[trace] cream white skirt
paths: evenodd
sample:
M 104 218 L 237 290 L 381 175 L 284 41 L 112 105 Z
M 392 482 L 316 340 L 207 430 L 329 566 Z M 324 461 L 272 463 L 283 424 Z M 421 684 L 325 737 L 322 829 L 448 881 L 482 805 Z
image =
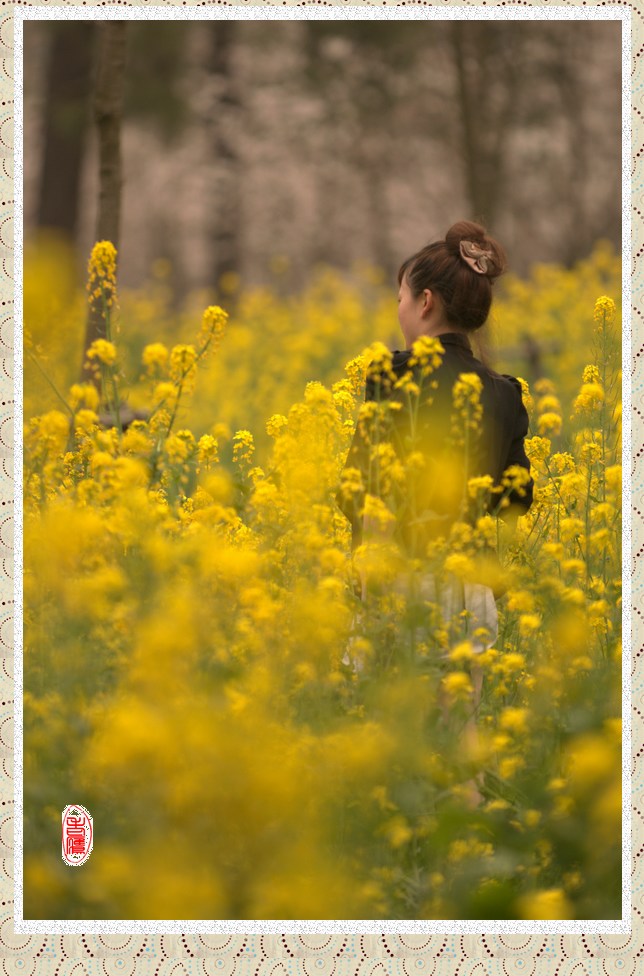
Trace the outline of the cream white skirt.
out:
M 449 629 L 451 647 L 466 640 L 471 643 L 473 654 L 479 654 L 493 646 L 498 636 L 498 616 L 496 602 L 491 588 L 478 583 L 464 582 L 451 575 L 444 580 L 437 593 L 436 578 L 431 574 L 425 574 L 419 581 L 419 595 L 422 600 L 439 606 L 444 625 Z M 355 637 L 349 639 L 342 663 L 358 671 L 363 670 L 363 664 L 358 655 L 352 653 Z M 403 593 L 408 592 L 406 579 L 400 579 L 395 587 L 396 591 Z M 448 651 L 442 656 L 448 656 Z

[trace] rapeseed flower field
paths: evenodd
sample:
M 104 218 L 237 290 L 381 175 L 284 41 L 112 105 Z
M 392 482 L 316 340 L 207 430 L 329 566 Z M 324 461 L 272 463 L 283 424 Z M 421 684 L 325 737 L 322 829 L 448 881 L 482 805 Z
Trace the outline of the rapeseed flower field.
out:
M 176 310 L 163 264 L 142 292 L 118 295 L 115 249 L 101 241 L 90 260 L 88 295 L 78 288 L 63 254 L 50 248 L 26 254 L 25 273 L 24 518 L 24 908 L 27 919 L 601 919 L 621 916 L 621 396 L 618 259 L 602 245 L 577 268 L 538 267 L 527 282 L 509 278 L 494 307 L 493 338 L 505 371 L 520 376 L 531 425 L 527 444 L 535 485 L 535 504 L 512 526 L 503 499 L 522 488 L 522 470 L 508 470 L 498 491 L 488 478 L 470 479 L 463 492 L 475 517 L 460 520 L 419 559 L 404 559 L 394 543 L 369 538 L 352 553 L 350 527 L 336 500 L 360 492 L 360 472 L 343 467 L 357 423 L 385 432 L 395 401 L 363 404 L 367 371 L 387 376 L 395 336 L 395 294 L 374 270 L 358 269 L 351 278 L 324 268 L 303 294 L 283 299 L 279 289 L 231 293 L 231 313 L 198 295 Z M 464 614 L 449 620 L 423 585 L 429 571 L 467 584 L 483 568 L 500 586 L 498 639 L 482 652 Z M 363 502 L 367 515 L 385 527 L 393 518 L 388 498 L 424 465 L 413 451 L 404 467 L 378 436 L 374 446 L 383 491 Z M 74 871 L 60 857 L 60 813 L 68 803 L 82 803 L 94 817 L 94 853 Z M 481 416 L 476 383 L 465 374 L 453 390 L 453 438 L 466 449 Z M 400 389 L 412 407 L 429 390 L 441 343 L 419 340 L 413 350 L 423 378 L 403 377 Z M 87 350 L 87 381 L 78 382 L 87 298 L 102 311 L 105 334 Z M 479 715 L 472 721 L 472 693 L 477 671 L 483 680 Z M 541 360 L 536 366 L 528 338 L 539 341 Z M 360 594 L 359 574 L 367 572 L 369 592 Z

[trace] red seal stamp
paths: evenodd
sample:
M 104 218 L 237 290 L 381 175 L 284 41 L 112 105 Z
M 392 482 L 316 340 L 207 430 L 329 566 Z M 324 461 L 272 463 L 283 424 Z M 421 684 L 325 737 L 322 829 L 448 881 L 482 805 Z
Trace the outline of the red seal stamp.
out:
M 62 814 L 62 857 L 67 866 L 79 866 L 86 862 L 92 850 L 93 844 L 93 819 L 85 807 L 78 805 L 67 805 Z

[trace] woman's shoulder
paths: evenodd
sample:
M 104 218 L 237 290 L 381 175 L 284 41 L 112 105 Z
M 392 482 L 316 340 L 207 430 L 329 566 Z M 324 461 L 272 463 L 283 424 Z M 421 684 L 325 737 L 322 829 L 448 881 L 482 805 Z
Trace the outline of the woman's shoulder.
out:
M 412 356 L 412 350 L 408 349 L 403 350 L 393 350 L 391 364 L 393 372 L 398 376 L 400 376 L 410 368 L 410 360 Z
M 510 384 L 518 394 L 521 401 L 523 397 L 523 388 L 520 380 L 517 378 L 509 374 L 499 374 L 502 380 L 503 380 Z
M 513 375 L 500 373 L 487 366 L 486 371 L 491 379 L 506 389 L 512 389 L 522 396 L 522 385 L 520 380 Z

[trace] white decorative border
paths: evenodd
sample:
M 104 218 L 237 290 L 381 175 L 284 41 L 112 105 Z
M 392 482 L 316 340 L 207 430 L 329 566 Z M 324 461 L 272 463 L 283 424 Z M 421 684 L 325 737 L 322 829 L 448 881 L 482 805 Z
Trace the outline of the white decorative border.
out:
M 624 293 L 628 300 L 630 292 L 630 220 L 631 198 L 628 183 L 630 172 L 629 130 L 631 89 L 628 85 L 628 77 L 634 77 L 632 92 L 635 97 L 640 95 L 640 86 L 634 83 L 639 74 L 639 55 L 635 55 L 632 73 L 628 45 L 631 11 L 635 13 L 635 26 L 636 46 L 642 36 L 640 12 L 626 4 L 604 3 L 598 6 L 592 5 L 557 7 L 549 7 L 545 4 L 518 5 L 501 2 L 498 6 L 469 4 L 465 6 L 452 4 L 448 7 L 434 7 L 429 4 L 408 4 L 404 7 L 387 5 L 377 6 L 368 5 L 354 6 L 326 4 L 269 5 L 254 7 L 238 4 L 206 6 L 186 6 L 182 4 L 151 7 L 126 5 L 122 3 L 105 5 L 94 3 L 83 5 L 71 4 L 64 7 L 40 6 L 25 7 L 20 5 L 13 8 L 16 25 L 24 19 L 102 19 L 205 19 L 225 18 L 232 19 L 273 19 L 277 20 L 307 17 L 310 11 L 315 19 L 339 18 L 346 19 L 418 19 L 419 15 L 439 19 L 572 19 L 621 19 L 624 26 L 624 47 L 626 60 L 624 74 L 625 83 L 623 109 L 625 125 L 624 132 L 624 181 L 623 185 L 624 241 Z M 89 931 L 107 933 L 136 931 L 145 933 L 240 931 L 250 928 L 258 935 L 246 937 L 263 943 L 263 937 L 258 933 L 279 932 L 314 932 L 320 929 L 355 933 L 421 931 L 426 933 L 432 931 L 447 932 L 454 935 L 467 932 L 476 933 L 484 925 L 492 935 L 479 937 L 497 942 L 492 933 L 542 932 L 550 934 L 544 939 L 537 939 L 540 949 L 535 960 L 540 972 L 545 965 L 548 972 L 555 960 L 551 954 L 555 943 L 560 941 L 563 954 L 560 958 L 560 966 L 573 961 L 573 954 L 563 950 L 564 943 L 572 940 L 556 939 L 553 933 L 588 932 L 630 932 L 630 921 L 615 923 L 603 923 L 598 921 L 557 923 L 552 922 L 538 923 L 498 922 L 498 928 L 487 920 L 483 922 L 442 922 L 438 923 L 372 922 L 300 922 L 292 920 L 274 923 L 264 922 L 224 922 L 215 927 L 215 923 L 209 923 L 207 928 L 200 928 L 200 922 L 155 922 L 125 923 L 113 922 L 51 923 L 16 923 L 15 932 L 85 932 Z M 630 654 L 624 653 L 624 709 L 626 732 L 624 747 L 624 776 L 625 790 L 629 785 L 630 725 L 629 664 Z M 449 956 L 453 966 L 459 955 L 455 950 L 458 941 L 461 945 L 461 964 L 468 955 L 467 951 L 463 956 L 465 938 L 446 940 L 440 953 L 432 956 L 434 972 L 443 966 Z M 627 378 L 631 371 L 627 369 L 624 385 L 624 402 L 627 407 L 624 428 L 624 459 L 626 472 L 630 469 L 631 454 L 629 441 L 630 427 L 630 385 Z M 14 382 L 17 404 L 21 403 L 22 389 L 21 358 L 20 343 L 16 341 Z M 624 635 L 625 651 L 629 650 L 628 644 L 631 622 L 628 601 L 630 590 L 628 576 L 625 580 L 624 619 Z M 15 694 L 16 703 L 14 717 L 16 732 L 21 736 L 21 669 L 17 666 L 18 683 Z M 15 551 L 16 585 L 16 611 L 21 607 L 21 548 L 18 543 Z M 624 832 L 626 867 L 630 861 L 630 848 L 628 807 L 629 791 L 625 795 L 624 811 L 625 827 Z M 347 962 L 350 954 L 355 965 L 369 962 L 362 945 L 360 961 L 356 955 L 346 952 L 347 945 L 342 953 L 336 953 L 338 964 Z M 585 965 L 591 965 L 593 971 L 600 958 L 605 958 L 607 947 L 602 939 L 603 952 L 587 952 Z M 631 334 L 630 327 L 626 325 L 624 337 L 624 363 L 627 368 L 630 361 Z M 624 557 L 626 567 L 630 562 L 631 525 L 627 517 Z M 14 456 L 15 467 L 14 474 L 16 486 L 20 485 L 21 451 L 19 441 Z M 11 48 L 6 39 L 7 28 L 11 26 L 8 16 L 0 25 L 0 36 L 10 54 Z M 3 405 L 10 404 L 10 379 L 5 365 L 5 373 L 9 382 L 3 380 L 2 394 L 5 398 Z M 628 911 L 631 891 L 628 882 L 628 871 L 625 871 L 624 907 Z M 12 555 L 10 545 L 6 545 L 0 531 L 0 543 L 5 549 L 5 572 L 7 576 L 7 561 Z M 17 830 L 16 866 L 21 865 L 21 830 Z M 21 750 L 16 748 L 15 782 L 20 782 L 21 771 L 19 755 Z M 250 960 L 246 950 L 236 956 L 239 967 L 248 965 Z M 492 959 L 500 960 L 497 953 L 487 949 L 485 955 L 487 959 L 486 970 L 491 972 L 490 967 Z M 4 257 L 4 267 L 6 273 L 11 256 L 10 251 L 11 242 L 2 238 L 2 242 L 9 251 Z M 625 481 L 624 505 L 626 513 L 630 512 L 628 477 Z M 8 298 L 11 292 L 10 273 L 3 280 L 4 290 Z M 259 962 L 262 966 L 270 961 L 262 945 Z M 21 117 L 16 110 L 15 123 L 16 135 L 21 131 Z M 21 507 L 17 496 L 17 528 L 21 528 Z M 15 297 L 17 314 L 21 307 L 18 281 Z M 3 688 L 4 697 L 9 697 L 10 684 L 5 677 Z M 641 284 L 635 275 L 633 292 L 639 296 Z M 20 234 L 18 221 L 16 256 L 20 259 Z M 399 954 L 387 950 L 384 957 L 389 960 L 399 958 Z M 279 953 L 280 960 L 296 958 L 288 951 Z M 2 829 L 6 821 L 5 817 L 0 823 L 0 842 L 5 842 Z M 183 961 L 185 967 L 187 959 L 197 959 L 197 954 L 188 952 Z M 17 197 L 16 217 L 20 214 L 19 190 L 16 185 Z M 12 187 L 8 173 L 3 180 L 3 187 Z M 641 686 L 634 684 L 633 691 L 638 701 Z M 416 971 L 422 957 L 414 953 Z M 4 62 L 5 76 L 9 77 L 7 56 Z M 0 744 L 6 747 L 5 735 L 0 732 Z M 641 192 L 641 185 L 633 184 L 633 193 Z M 372 958 L 378 958 L 380 966 L 383 962 L 383 954 L 379 953 Z M 9 86 L 4 81 L 3 94 L 9 94 Z M 7 349 L 6 333 L 3 329 L 2 342 Z M 635 908 L 635 923 L 639 922 L 639 911 Z M 21 810 L 20 797 L 18 797 L 17 818 Z M 509 955 L 518 963 L 516 953 L 511 951 Z M 608 954 L 615 957 L 615 946 Z M 635 394 L 641 388 L 640 384 L 635 386 Z M 5 419 L 4 415 L 0 415 L 0 425 Z M 96 958 L 96 953 L 91 953 L 88 958 Z M 481 959 L 477 952 L 476 957 L 480 966 Z M 15 632 L 20 635 L 20 629 L 18 624 Z M 0 932 L 5 929 L 0 921 Z M 449 941 L 452 951 L 446 949 Z M 168 956 L 162 951 L 162 956 L 169 960 Z M 3 202 L 3 208 L 11 202 Z M 294 971 L 289 963 L 288 971 Z M 19 259 L 15 266 L 21 267 Z M 545 943 L 549 944 L 549 949 L 544 948 Z M 415 928 L 406 928 L 409 923 Z M 641 937 L 636 942 L 641 946 Z M 41 957 L 44 963 L 46 952 Z M 17 97 L 16 106 L 17 111 L 19 102 Z M 20 37 L 17 30 L 16 41 Z M 20 530 L 16 536 L 20 540 Z M 15 411 L 19 418 L 21 412 Z M 7 486 L 3 483 L 3 491 Z

